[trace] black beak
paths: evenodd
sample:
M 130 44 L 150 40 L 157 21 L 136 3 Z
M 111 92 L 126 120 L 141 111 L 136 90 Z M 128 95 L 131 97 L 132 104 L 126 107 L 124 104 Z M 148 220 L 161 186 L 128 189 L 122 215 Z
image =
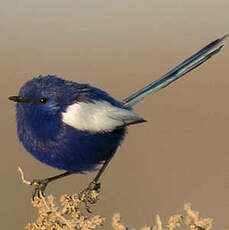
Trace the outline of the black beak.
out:
M 14 102 L 23 103 L 28 103 L 28 99 L 25 98 L 20 96 L 11 96 L 7 99 L 14 101 Z

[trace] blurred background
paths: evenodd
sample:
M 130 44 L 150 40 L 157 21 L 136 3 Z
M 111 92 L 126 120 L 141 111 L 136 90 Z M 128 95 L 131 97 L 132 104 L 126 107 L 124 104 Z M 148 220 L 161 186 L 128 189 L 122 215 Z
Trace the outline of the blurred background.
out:
M 118 99 L 122 99 L 154 80 L 213 40 L 229 32 L 229 0 L 212 1 L 156 0 L 118 0 L 114 1 L 98 0 L 38 0 L 16 0 L 14 1 L 2 1 L 0 9 L 0 28 L 1 124 L 1 165 L 0 169 L 1 181 L 0 211 L 2 229 L 23 229 L 26 223 L 35 220 L 37 214 L 30 204 L 31 188 L 22 184 L 16 166 L 22 166 L 27 179 L 42 178 L 55 175 L 61 172 L 40 163 L 24 150 L 16 137 L 15 105 L 7 100 L 8 96 L 17 94 L 20 87 L 24 82 L 38 75 L 55 74 L 69 80 L 87 83 L 105 90 Z M 155 214 L 159 214 L 164 222 L 171 215 L 182 212 L 184 203 L 191 202 L 194 209 L 199 210 L 201 216 L 214 218 L 214 229 L 225 229 L 229 227 L 228 215 L 229 211 L 229 167 L 228 123 L 229 111 L 228 105 L 229 85 L 228 71 L 229 44 L 226 44 L 222 52 L 169 87 L 149 97 L 143 102 L 136 106 L 135 111 L 149 121 L 143 124 L 130 127 L 128 136 L 109 166 L 102 178 L 102 190 L 101 199 L 93 209 L 94 213 L 109 218 L 116 212 L 120 212 L 124 222 L 133 227 L 139 228 L 153 223 Z M 49 185 L 47 192 L 59 197 L 63 193 L 75 193 L 85 188 L 94 175 L 74 175 Z M 107 224 L 106 229 L 112 228 Z

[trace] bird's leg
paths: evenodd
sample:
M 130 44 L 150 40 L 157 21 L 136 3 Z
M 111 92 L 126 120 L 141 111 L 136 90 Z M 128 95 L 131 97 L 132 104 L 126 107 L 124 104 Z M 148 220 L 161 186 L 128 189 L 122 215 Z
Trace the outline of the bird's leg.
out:
M 99 197 L 100 187 L 101 189 L 101 184 L 99 183 L 98 182 L 102 174 L 105 170 L 112 158 L 114 154 L 114 152 L 103 164 L 99 171 L 96 175 L 94 179 L 89 183 L 88 187 L 81 192 L 79 194 L 80 199 L 85 203 L 85 206 L 88 212 L 91 213 L 91 210 L 89 204 L 94 204 L 98 201 Z
M 35 187 L 32 193 L 32 199 L 34 200 L 35 196 L 40 197 L 40 194 L 45 195 L 44 193 L 46 188 L 49 183 L 54 181 L 60 178 L 62 178 L 66 176 L 71 175 L 71 173 L 70 172 L 66 172 L 55 176 L 43 179 L 33 179 L 35 180 L 31 181 L 31 185 L 34 185 Z

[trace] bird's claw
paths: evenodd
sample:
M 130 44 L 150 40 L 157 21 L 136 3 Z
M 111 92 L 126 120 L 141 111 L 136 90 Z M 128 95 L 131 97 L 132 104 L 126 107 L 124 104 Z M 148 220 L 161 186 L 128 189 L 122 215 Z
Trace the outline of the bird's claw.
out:
M 47 186 L 48 182 L 48 180 L 46 179 L 41 180 L 37 179 L 33 179 L 35 180 L 31 181 L 31 185 L 34 186 L 34 189 L 32 193 L 32 200 L 36 199 L 34 198 L 36 197 L 41 198 L 41 196 L 45 196 L 45 190 Z
M 84 202 L 86 209 L 90 214 L 92 212 L 90 206 L 90 204 L 94 204 L 99 200 L 99 196 L 101 185 L 100 183 L 95 183 L 97 182 L 93 181 L 88 185 L 88 187 L 79 193 L 79 197 L 82 202 Z

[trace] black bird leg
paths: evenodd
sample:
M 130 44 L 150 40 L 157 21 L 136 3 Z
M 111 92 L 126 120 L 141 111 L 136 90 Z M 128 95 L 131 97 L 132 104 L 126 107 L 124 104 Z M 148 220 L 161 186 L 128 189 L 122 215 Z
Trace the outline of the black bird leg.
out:
M 31 183 L 31 185 L 34 185 L 35 187 L 32 193 L 32 199 L 34 200 L 35 196 L 40 197 L 40 193 L 41 194 L 44 196 L 45 196 L 45 192 L 44 194 L 46 188 L 49 183 L 54 181 L 56 180 L 72 174 L 73 173 L 67 172 L 60 174 L 55 176 L 43 179 L 34 179 Z
M 85 204 L 86 210 L 90 213 L 91 213 L 91 209 L 90 208 L 89 203 L 91 204 L 95 204 L 99 198 L 98 196 L 100 191 L 101 185 L 102 184 L 98 182 L 101 176 L 107 167 L 109 163 L 114 155 L 115 151 L 103 164 L 99 171 L 96 175 L 94 179 L 89 183 L 88 187 L 83 190 L 83 191 L 79 193 L 79 197 Z
M 108 165 L 114 155 L 114 153 L 105 161 L 93 180 L 89 183 L 88 187 L 83 190 L 83 191 L 79 193 L 79 199 L 83 202 L 85 203 L 86 210 L 91 214 L 91 210 L 89 204 L 95 204 L 99 198 L 98 197 L 100 191 L 101 185 L 98 181 Z M 41 193 L 44 197 L 45 195 L 45 190 L 48 184 L 56 180 L 72 174 L 73 173 L 67 172 L 63 173 L 55 176 L 43 179 L 34 179 L 30 184 L 35 186 L 35 187 L 32 193 L 32 199 L 34 200 L 35 197 L 40 197 Z

